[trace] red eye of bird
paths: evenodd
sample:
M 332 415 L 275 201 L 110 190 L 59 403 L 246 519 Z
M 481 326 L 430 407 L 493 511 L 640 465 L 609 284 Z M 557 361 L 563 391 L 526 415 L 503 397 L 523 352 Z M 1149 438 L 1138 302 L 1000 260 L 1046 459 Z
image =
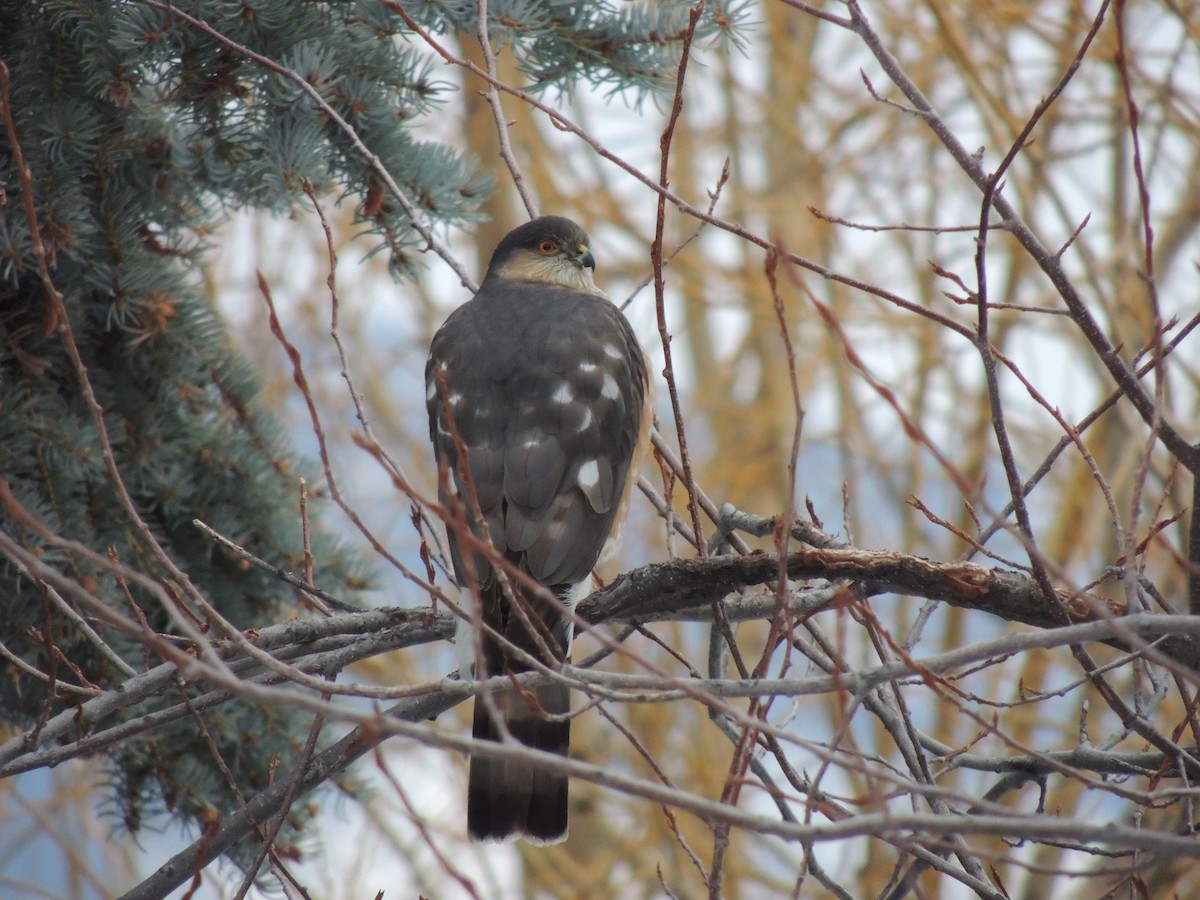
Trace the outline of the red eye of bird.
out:
M 556 253 L 558 249 L 557 245 L 554 241 L 547 239 L 540 241 L 538 248 L 539 252 L 544 255 L 550 255 Z

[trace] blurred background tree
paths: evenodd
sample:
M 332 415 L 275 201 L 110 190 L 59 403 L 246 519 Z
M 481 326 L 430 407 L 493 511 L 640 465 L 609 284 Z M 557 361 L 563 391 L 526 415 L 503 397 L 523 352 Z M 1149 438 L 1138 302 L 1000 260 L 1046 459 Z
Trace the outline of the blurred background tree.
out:
M 1038 259 L 995 212 L 980 256 L 981 192 L 968 158 L 991 174 L 1021 138 L 1000 194 L 1055 256 L 1118 358 L 1133 366 L 1162 358 L 1142 382 L 1165 424 L 1195 444 L 1197 366 L 1187 336 L 1195 315 L 1200 17 L 1194 4 L 886 2 L 704 4 L 670 148 L 664 234 L 664 304 L 694 479 L 711 498 L 763 516 L 812 511 L 842 542 L 941 561 L 977 558 L 1138 609 L 1187 612 L 1193 457 L 1164 441 L 1126 399 L 1100 410 L 1115 385 L 1107 359 Z M 430 595 L 374 551 L 373 542 L 421 572 L 411 501 L 367 453 L 331 330 L 327 239 L 301 187 L 308 177 L 333 228 L 340 336 L 374 436 L 427 496 L 433 487 L 420 377 L 429 338 L 528 204 L 578 219 L 592 234 L 602 286 L 626 311 L 659 371 L 664 364 L 649 251 L 657 229 L 660 138 L 670 117 L 689 4 L 490 3 L 176 4 L 229 42 L 155 4 L 12 4 L 1 12 L 0 54 L 12 74 L 12 122 L 28 160 L 51 271 L 106 418 L 135 509 L 199 591 L 240 628 L 296 610 L 294 589 L 227 557 L 189 523 L 196 517 L 286 570 L 303 567 L 291 444 L 319 456 L 307 401 L 320 411 L 329 469 L 360 526 L 335 509 L 321 520 L 344 544 L 317 542 L 315 584 L 345 599 L 416 608 Z M 372 789 L 317 816 L 296 873 L 316 897 L 353 897 L 378 890 L 476 896 L 952 896 L 954 876 L 912 856 L 915 844 L 976 879 L 957 890 L 982 896 L 1187 896 L 1197 875 L 1188 860 L 1097 856 L 1095 841 L 1070 838 L 1071 822 L 1139 823 L 1152 835 L 1190 832 L 1186 790 L 1165 799 L 1152 770 L 1113 775 L 1057 762 L 1037 785 L 1003 775 L 1002 761 L 1094 744 L 1112 755 L 1162 748 L 1145 731 L 1194 753 L 1196 676 L 1091 645 L 1141 725 L 1123 717 L 1064 647 L 1000 655 L 946 684 L 916 677 L 869 696 L 840 691 L 764 702 L 761 715 L 788 740 L 748 774 L 727 730 L 701 703 L 599 703 L 576 723 L 573 755 L 610 768 L 682 789 L 780 819 L 774 792 L 803 823 L 917 809 L 958 816 L 984 796 L 1016 814 L 1054 813 L 1065 832 L 1038 843 L 990 832 L 953 843 L 906 834 L 806 844 L 718 824 L 582 781 L 573 785 L 571 839 L 557 848 L 471 847 L 461 839 L 464 772 L 458 756 L 396 738 L 357 773 Z M 92 423 L 32 251 L 19 175 L 3 144 L 3 472 L 18 501 L 54 532 L 168 577 L 112 494 Z M 168 807 L 203 821 L 233 808 L 216 755 L 250 793 L 299 757 L 311 716 L 242 703 L 204 714 L 216 751 L 190 719 L 117 748 L 102 780 L 128 825 Z M 822 612 L 790 648 L 769 646 L 767 622 L 736 626 L 740 655 L 795 677 L 932 655 L 1034 630 L 958 605 L 849 586 L 872 597 Z M 6 779 L 5 875 L 57 845 L 76 881 L 51 895 L 107 896 L 117 867 L 131 886 L 170 851 L 78 838 L 103 833 L 85 764 L 74 778 Z M 711 627 L 695 621 L 655 623 L 604 664 L 609 672 L 710 672 Z M 33 669 L 48 670 L 42 624 L 59 606 L 8 557 L 5 647 Z M 3 529 L 43 561 L 130 614 L 118 580 L 13 519 Z M 348 678 L 386 685 L 421 683 L 453 667 L 447 647 L 438 643 L 357 663 Z M 627 526 L 620 570 L 694 551 L 644 503 Z M 15 736 L 70 703 L 13 669 L 2 702 Z M 124 678 L 72 625 L 55 623 L 55 642 L 96 688 Z M 289 76 L 298 73 L 350 126 L 412 204 L 411 217 L 357 145 Z M 267 319 L 260 273 L 308 375 L 302 392 Z M 1025 480 L 1046 466 L 1028 493 L 1029 532 L 1009 513 L 1011 473 Z M 645 474 L 687 524 L 686 488 L 653 468 Z M 943 135 L 905 97 L 896 68 L 930 101 Z M 1003 369 L 990 384 L 977 341 L 982 322 Z M 135 670 L 145 665 L 136 635 L 108 641 Z M 660 381 L 660 429 L 674 445 L 678 427 Z M 169 627 L 160 603 L 137 593 L 155 628 Z M 219 869 L 205 873 L 213 896 L 238 885 Z M 948 792 L 941 808 L 897 774 Z M 803 410 L 801 453 L 793 459 L 797 399 Z M 480 10 L 489 13 L 489 49 L 477 39 Z M 374 557 L 372 591 L 364 592 L 362 559 Z M 767 248 L 785 253 L 771 285 Z

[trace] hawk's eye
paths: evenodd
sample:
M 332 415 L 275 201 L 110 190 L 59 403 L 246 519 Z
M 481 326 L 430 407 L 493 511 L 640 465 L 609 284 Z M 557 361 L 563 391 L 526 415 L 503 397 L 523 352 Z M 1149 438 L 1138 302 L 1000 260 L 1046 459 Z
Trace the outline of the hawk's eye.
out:
M 551 255 L 557 253 L 558 249 L 557 243 L 549 239 L 543 239 L 538 245 L 538 251 L 543 255 Z

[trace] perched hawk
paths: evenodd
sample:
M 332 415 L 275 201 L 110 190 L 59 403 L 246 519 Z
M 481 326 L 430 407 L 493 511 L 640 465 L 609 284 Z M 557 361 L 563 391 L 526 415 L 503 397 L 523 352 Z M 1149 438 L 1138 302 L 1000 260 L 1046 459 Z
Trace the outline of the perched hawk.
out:
M 439 464 L 442 503 L 456 496 L 474 535 L 483 536 L 479 513 L 496 550 L 568 607 L 590 592 L 591 573 L 623 513 L 649 442 L 651 397 L 645 357 L 627 321 L 593 281 L 594 261 L 585 231 L 569 219 L 545 215 L 513 230 L 496 247 L 478 294 L 451 314 L 433 339 L 425 374 L 431 437 Z M 509 595 L 486 557 L 463 546 L 449 527 L 448 541 L 465 608 L 478 601 L 480 620 L 500 638 L 486 632 L 477 638 L 471 623 L 461 621 L 456 639 L 463 676 L 487 677 L 529 670 L 516 648 L 552 668 L 568 657 L 573 632 L 560 607 L 508 577 Z M 517 835 L 544 844 L 564 839 L 567 827 L 567 779 L 524 762 L 472 757 L 469 776 L 467 829 L 474 840 L 501 840 Z M 567 755 L 569 738 L 569 694 L 566 685 L 553 684 L 522 693 L 510 687 L 491 696 L 512 738 L 540 750 Z M 498 742 L 503 732 L 480 697 L 474 707 L 473 737 Z

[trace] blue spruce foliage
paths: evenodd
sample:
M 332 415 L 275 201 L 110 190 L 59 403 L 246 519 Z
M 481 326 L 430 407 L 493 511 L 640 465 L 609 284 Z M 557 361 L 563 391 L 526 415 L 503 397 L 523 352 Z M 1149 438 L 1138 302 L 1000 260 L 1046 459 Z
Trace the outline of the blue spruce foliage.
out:
M 247 207 L 286 212 L 303 200 L 302 181 L 356 204 L 360 226 L 389 251 L 396 275 L 411 277 L 423 242 L 400 203 L 364 201 L 376 182 L 371 161 L 297 82 L 252 56 L 256 54 L 303 76 L 388 171 L 426 223 L 450 227 L 470 220 L 491 183 L 474 162 L 449 147 L 421 141 L 415 125 L 451 96 L 451 85 L 436 75 L 440 62 L 407 28 L 396 5 L 436 36 L 474 35 L 476 2 L 308 2 L 301 0 L 175 0 L 168 4 L 114 0 L 11 0 L 0 5 L 0 56 L 12 79 L 9 112 L 0 136 L 0 476 L 27 515 L 50 532 L 170 583 L 118 502 L 96 426 L 38 269 L 23 180 L 6 126 L 14 128 L 24 158 L 46 261 L 103 415 L 117 467 L 139 513 L 172 560 L 238 629 L 265 624 L 295 607 L 293 588 L 223 552 L 192 525 L 197 517 L 284 570 L 301 566 L 296 480 L 305 470 L 272 417 L 258 405 L 253 372 L 235 353 L 215 312 L 194 287 L 193 271 L 213 230 L 231 210 Z M 581 80 L 645 95 L 670 88 L 690 5 L 493 0 L 488 7 L 494 42 L 510 46 L 534 90 L 568 91 Z M 111 808 L 131 831 L 164 812 L 194 823 L 238 803 L 193 717 L 186 717 L 129 738 L 107 752 Z M 67 682 L 113 690 L 125 677 L 49 599 L 46 585 L 0 553 L 0 637 L 10 654 Z M 202 712 L 206 729 L 242 794 L 249 797 L 296 763 L 307 733 L 305 715 L 235 701 Z M 175 630 L 157 599 L 41 533 L 26 517 L 0 505 L 0 529 L 60 575 L 129 617 L 134 603 L 156 631 Z M 0 718 L 10 729 L 26 729 L 79 701 L 7 663 L 0 684 Z M 316 584 L 348 599 L 364 584 L 361 562 L 320 529 L 314 538 Z M 136 671 L 157 663 L 141 641 L 95 622 L 107 642 Z M 723 38 L 743 12 L 710 2 L 699 32 Z M 124 711 L 130 717 L 181 702 L 182 689 Z M 227 40 L 185 21 L 172 8 L 200 20 Z M 303 824 L 295 809 L 288 828 Z

